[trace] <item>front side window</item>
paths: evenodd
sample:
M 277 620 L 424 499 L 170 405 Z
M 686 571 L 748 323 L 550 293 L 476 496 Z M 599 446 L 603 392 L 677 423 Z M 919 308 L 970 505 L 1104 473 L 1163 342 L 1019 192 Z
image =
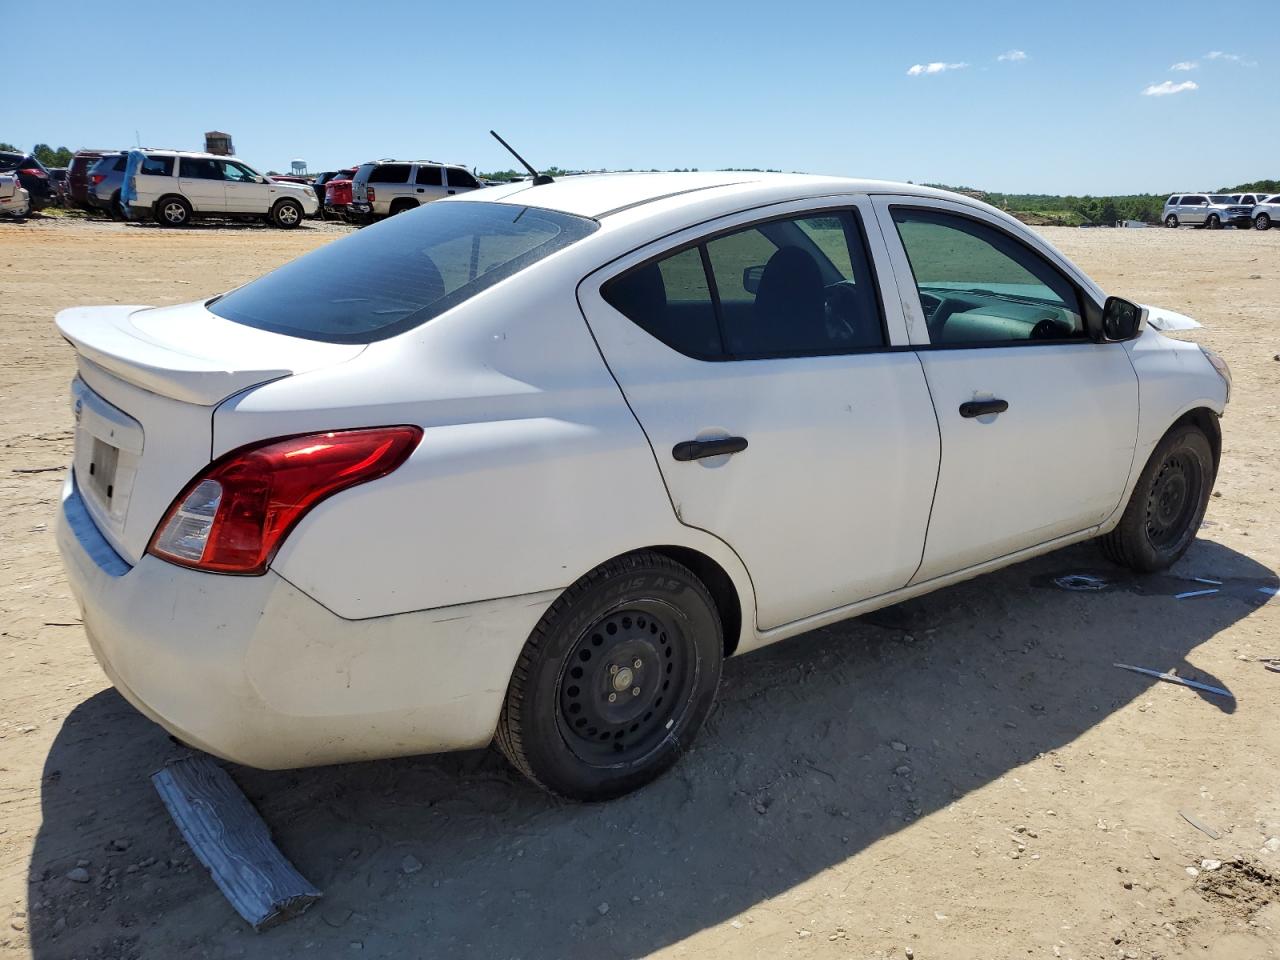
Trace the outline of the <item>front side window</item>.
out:
M 184 178 L 208 180 L 223 180 L 222 167 L 218 161 L 208 158 L 197 158 L 181 157 L 180 162 L 180 176 Z
M 838 354 L 886 345 L 879 301 L 859 222 L 851 211 L 834 212 L 775 220 L 723 234 L 634 269 L 607 283 L 601 293 L 607 302 L 660 341 L 686 355 L 705 360 L 736 360 L 786 356 Z
M 428 205 L 411 217 L 396 217 L 324 246 L 210 302 L 207 308 L 216 315 L 248 326 L 297 337 L 335 343 L 370 343 L 413 329 L 598 229 L 597 221 L 545 209 L 497 203 L 460 202 Z
M 145 156 L 139 170 L 140 174 L 163 176 L 172 176 L 175 158 L 171 156 Z
M 416 181 L 418 185 L 431 186 L 443 186 L 443 181 L 441 168 L 433 165 L 420 165 L 417 170 Z
M 235 182 L 250 183 L 255 183 L 257 180 L 257 175 L 248 168 L 241 164 L 231 161 L 221 161 L 224 179 Z
M 368 183 L 395 183 L 402 184 L 408 182 L 410 169 L 409 164 L 383 164 L 372 168 L 368 178 Z
M 1181 200 L 1181 196 L 1171 196 L 1167 202 L 1167 205 L 1178 205 Z
M 452 187 L 467 188 L 478 188 L 479 184 L 475 177 L 467 171 L 459 168 L 449 167 L 447 171 L 448 185 Z
M 892 216 L 911 265 L 932 345 L 967 345 L 989 343 L 1078 340 L 1084 337 L 1081 296 L 1073 283 L 1037 253 L 1002 230 L 966 217 L 937 210 L 914 207 L 893 207 Z

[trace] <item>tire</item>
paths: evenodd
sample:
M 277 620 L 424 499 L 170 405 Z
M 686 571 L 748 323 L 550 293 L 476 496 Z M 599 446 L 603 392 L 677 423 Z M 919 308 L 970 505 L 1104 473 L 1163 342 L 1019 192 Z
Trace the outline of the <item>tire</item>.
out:
M 282 199 L 273 206 L 270 213 L 270 222 L 275 226 L 282 229 L 292 229 L 297 227 L 304 217 L 304 212 L 301 206 L 297 201 L 290 199 Z
M 1271 225 L 1271 218 L 1266 212 L 1260 213 L 1254 218 L 1254 225 L 1257 230 L 1264 231 L 1270 229 Z
M 193 212 L 190 203 L 180 196 L 173 195 L 160 198 L 155 207 L 155 219 L 161 226 L 170 227 L 184 227 L 190 224 Z
M 646 785 L 672 766 L 692 740 L 711 709 L 718 686 L 723 658 L 723 631 L 718 611 L 707 589 L 688 568 L 664 556 L 644 550 L 609 561 L 582 577 L 551 605 L 529 637 L 514 668 L 494 740 L 514 767 L 543 789 L 569 799 L 590 802 L 615 798 Z
M 1115 563 L 1143 574 L 1167 569 L 1185 553 L 1199 530 L 1211 492 L 1216 473 L 1211 445 L 1203 431 L 1195 425 L 1183 425 L 1171 430 L 1159 443 L 1143 470 L 1120 522 L 1114 530 L 1100 538 L 1099 544 L 1104 555 Z
M 1222 226 L 1220 218 L 1216 215 L 1211 215 L 1206 219 L 1205 224 L 1206 228 L 1212 230 L 1219 230 Z
M 1179 225 L 1178 217 L 1174 214 L 1169 214 L 1164 221 L 1165 227 L 1173 229 L 1177 229 Z
M 387 217 L 392 217 L 410 210 L 416 209 L 419 205 L 415 200 L 399 199 L 392 203 Z
M 121 201 L 120 192 L 116 191 L 111 197 L 108 212 L 110 219 L 114 221 L 124 221 L 128 219 L 127 213 L 124 209 Z

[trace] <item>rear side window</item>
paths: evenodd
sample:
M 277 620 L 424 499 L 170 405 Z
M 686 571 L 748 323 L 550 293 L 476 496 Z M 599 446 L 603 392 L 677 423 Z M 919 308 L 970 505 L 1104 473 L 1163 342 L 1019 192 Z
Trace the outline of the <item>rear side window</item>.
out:
M 713 237 L 705 242 L 641 266 L 607 283 L 601 291 L 605 300 L 660 341 L 686 355 L 705 360 L 731 360 L 836 354 L 885 346 L 886 341 L 879 302 L 859 221 L 850 210 L 774 220 Z
M 409 164 L 382 164 L 371 170 L 368 179 L 368 183 L 408 183 L 410 168 Z
M 447 177 L 449 186 L 453 187 L 470 188 L 478 188 L 479 184 L 474 177 L 468 172 L 459 168 L 447 167 Z
M 198 158 L 182 157 L 179 162 L 180 176 L 184 178 L 211 180 L 223 180 L 222 168 L 219 162 L 208 158 Z
M 597 221 L 539 208 L 493 203 L 459 202 L 427 205 L 410 217 L 395 217 L 327 245 L 209 303 L 212 313 L 248 326 L 307 339 L 341 343 L 369 343 L 413 329 L 598 229 Z
M 175 158 L 171 156 L 147 156 L 143 161 L 140 168 L 140 173 L 151 175 L 172 176 Z
M 437 166 L 427 165 L 423 165 L 418 168 L 416 179 L 417 184 L 431 186 L 442 186 L 443 182 L 441 168 Z

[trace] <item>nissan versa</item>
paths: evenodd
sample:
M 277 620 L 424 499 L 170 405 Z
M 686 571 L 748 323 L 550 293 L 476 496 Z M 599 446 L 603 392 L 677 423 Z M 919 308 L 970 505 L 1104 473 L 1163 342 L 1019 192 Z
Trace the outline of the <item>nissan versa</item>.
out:
M 722 173 L 583 176 L 498 187 L 436 202 L 337 241 L 223 295 L 178 307 L 104 306 L 63 310 L 56 325 L 77 352 L 75 457 L 59 506 L 58 540 L 93 650 L 113 683 L 137 708 L 187 743 L 232 760 L 269 769 L 485 746 L 494 740 L 514 765 L 547 790 L 586 801 L 617 796 L 653 780 L 691 741 L 711 707 L 725 658 L 1091 537 L 1113 561 L 1143 572 L 1169 567 L 1195 538 L 1216 475 L 1230 373 L 1215 353 L 1159 333 L 1175 315 L 1110 297 L 1040 237 L 995 208 L 955 194 L 904 184 L 800 176 Z

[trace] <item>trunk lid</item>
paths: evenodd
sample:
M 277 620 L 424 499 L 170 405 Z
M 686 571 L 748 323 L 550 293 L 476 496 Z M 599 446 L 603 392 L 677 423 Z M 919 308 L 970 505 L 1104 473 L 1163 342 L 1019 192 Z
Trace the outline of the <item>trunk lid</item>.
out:
M 347 361 L 360 353 L 365 346 L 309 341 L 255 329 L 215 316 L 199 302 L 172 307 L 107 306 L 65 309 L 55 318 L 59 331 L 77 350 L 78 374 L 71 387 L 76 424 L 74 475 L 86 508 L 105 537 L 128 563 L 139 561 L 163 513 L 182 488 L 211 460 L 213 409 L 226 398 L 265 382 Z

